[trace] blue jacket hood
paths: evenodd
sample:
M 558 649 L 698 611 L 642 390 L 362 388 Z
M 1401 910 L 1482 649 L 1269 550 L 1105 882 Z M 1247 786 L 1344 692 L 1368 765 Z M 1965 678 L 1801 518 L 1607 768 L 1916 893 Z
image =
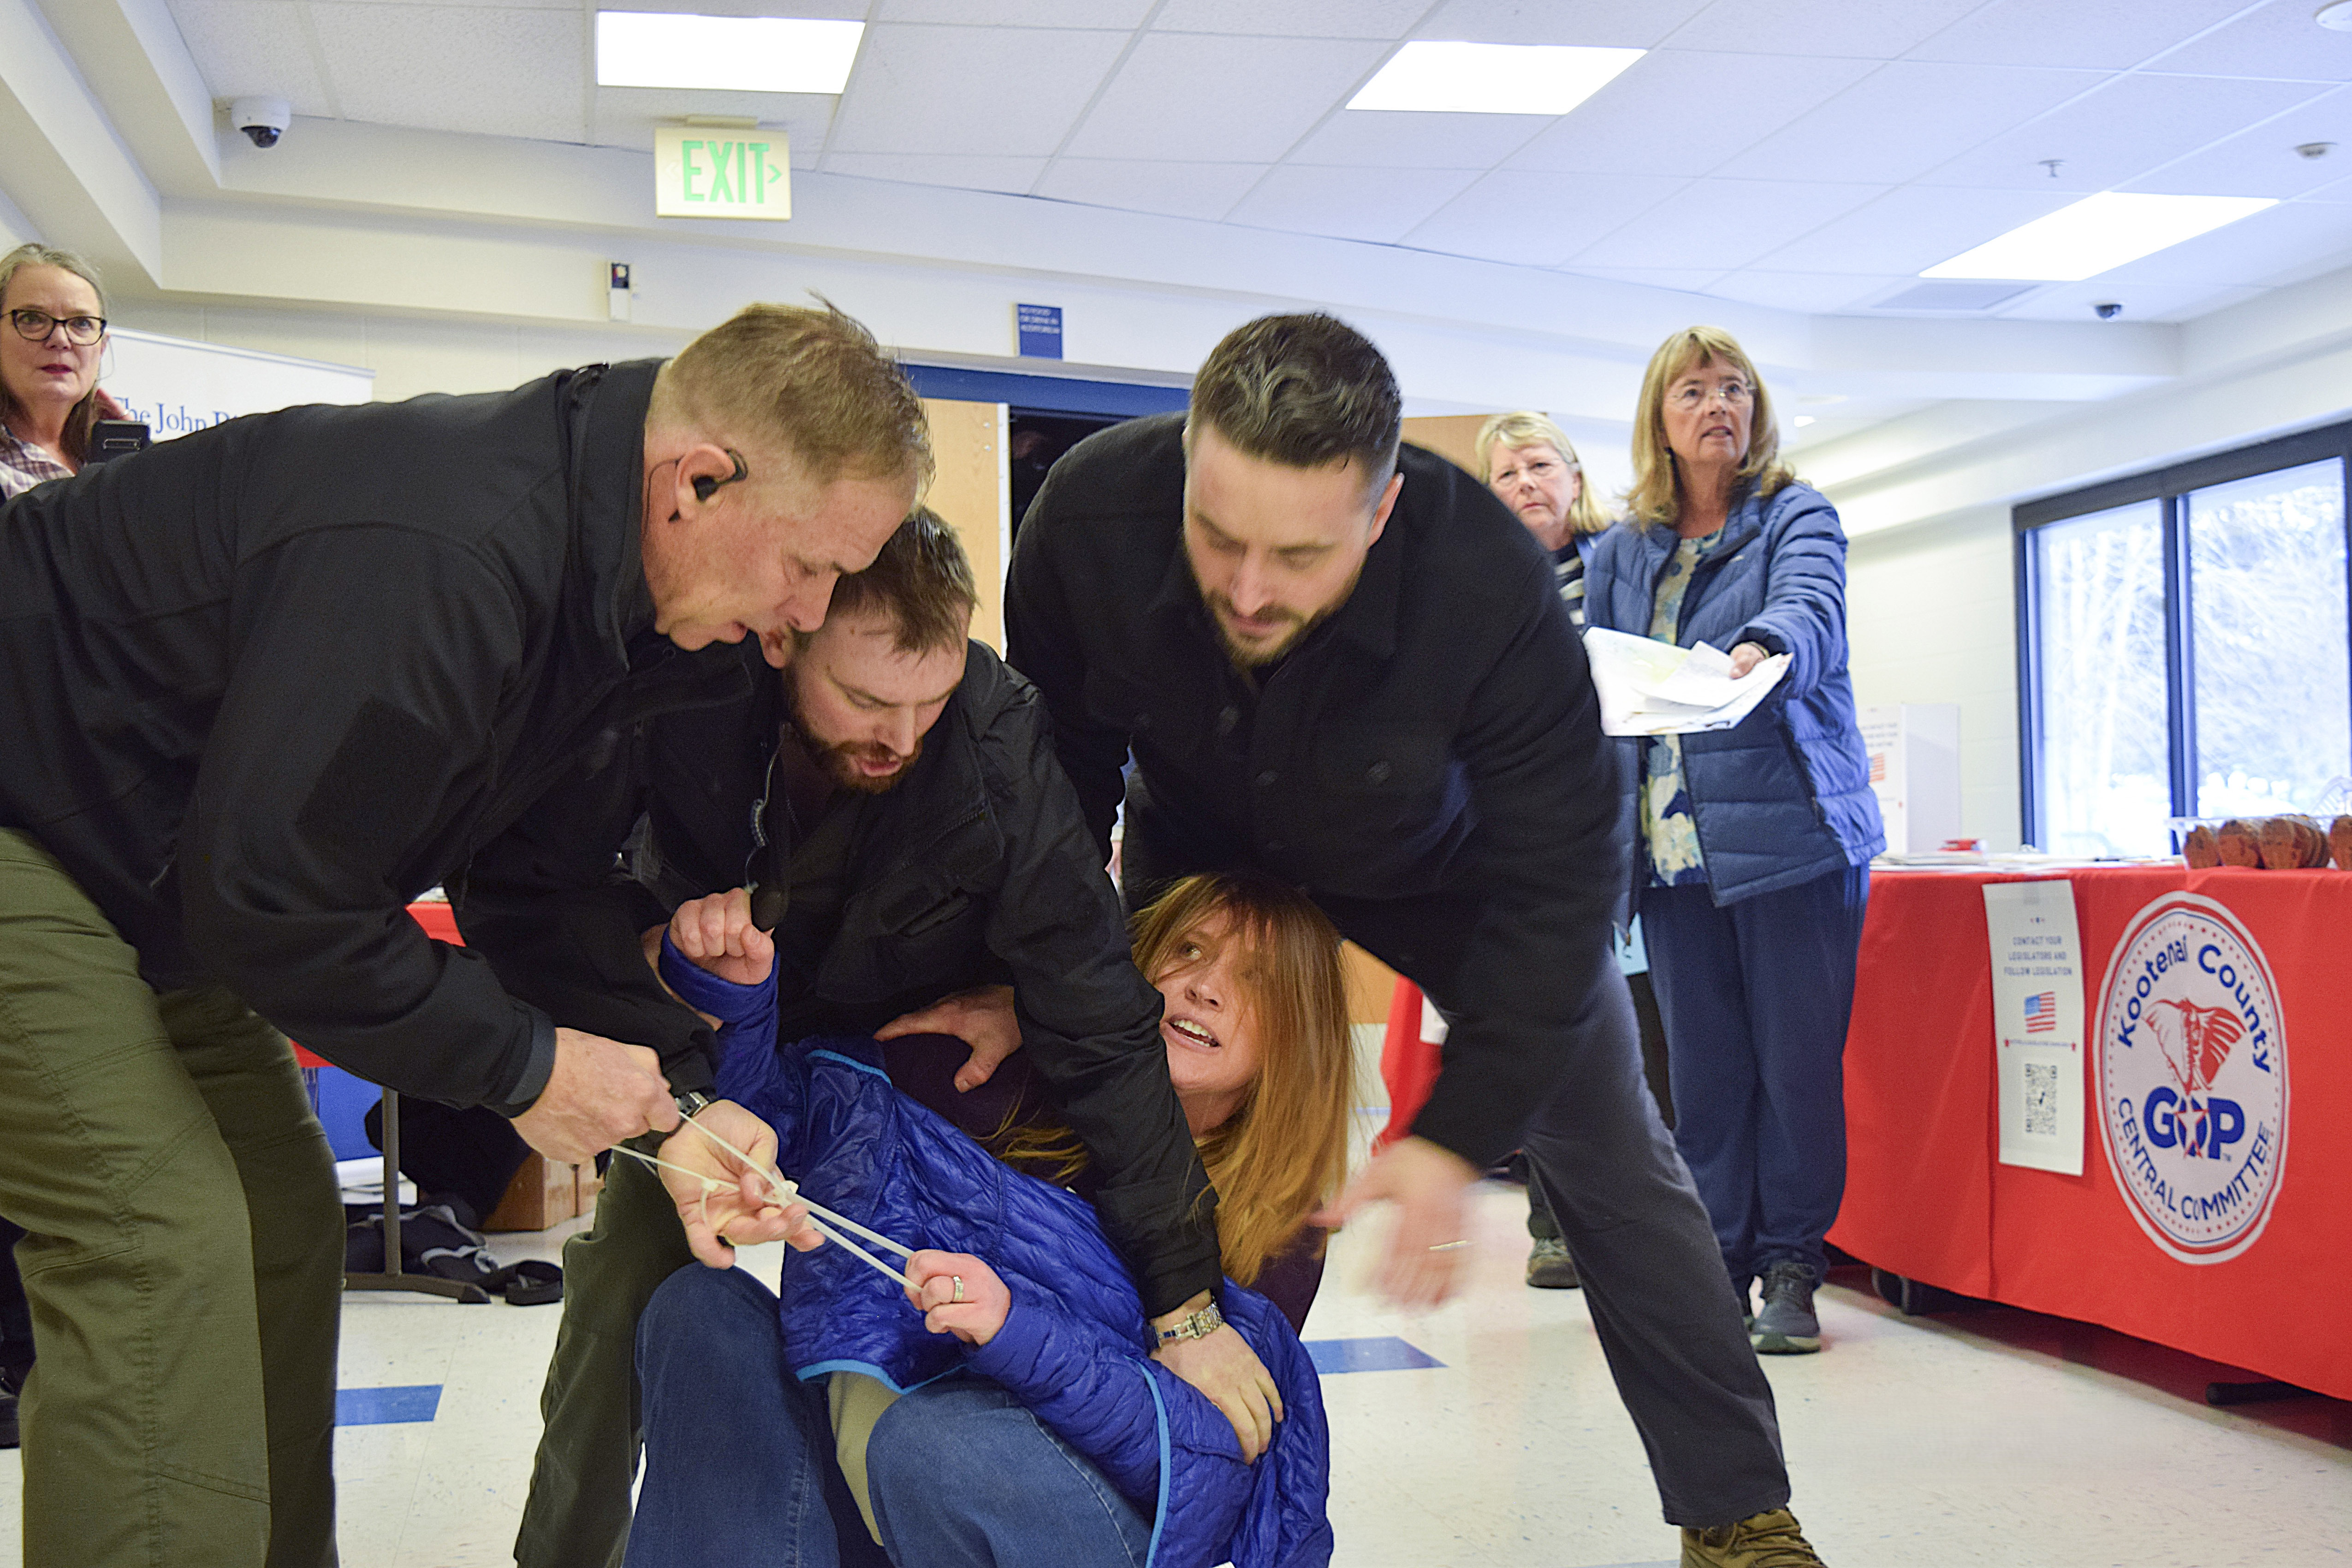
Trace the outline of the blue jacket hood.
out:
M 1789 672 L 1763 705 L 1734 729 L 1682 737 L 1685 769 L 1703 856 L 1717 904 L 1793 886 L 1872 858 L 1885 843 L 1856 719 L 1845 631 L 1845 540 L 1834 507 L 1812 487 L 1792 481 L 1766 498 L 1751 491 L 1732 510 L 1721 544 L 1698 568 L 1684 602 L 1676 641 L 1685 647 L 1704 641 L 1724 651 L 1750 639 L 1791 658 Z M 1638 531 L 1621 521 L 1601 537 L 1586 568 L 1587 624 L 1637 636 L 1648 635 L 1658 584 L 1678 540 L 1672 527 Z M 1627 742 L 1633 778 L 1639 778 L 1639 742 Z

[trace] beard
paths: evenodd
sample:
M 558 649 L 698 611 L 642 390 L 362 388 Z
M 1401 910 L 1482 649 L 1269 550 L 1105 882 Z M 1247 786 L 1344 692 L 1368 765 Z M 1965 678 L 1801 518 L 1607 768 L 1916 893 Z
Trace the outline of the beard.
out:
M 912 751 L 903 755 L 877 743 L 856 742 L 826 744 L 816 737 L 787 680 L 789 716 L 793 732 L 816 766 L 835 786 L 853 793 L 876 795 L 886 793 L 903 781 L 922 753 L 923 739 L 918 735 Z M 860 762 L 881 763 L 898 759 L 898 766 L 889 773 L 876 774 L 864 772 L 859 766 Z
M 1302 614 L 1284 608 L 1275 612 L 1283 626 L 1273 636 L 1245 643 L 1236 638 L 1228 626 L 1226 617 L 1238 615 L 1229 599 L 1204 587 L 1194 571 L 1193 581 L 1229 661 L 1239 670 L 1247 671 L 1275 662 L 1294 650 L 1306 635 L 1337 612 L 1349 600 L 1360 578 L 1362 568 L 1360 563 L 1341 591 L 1327 605 L 1311 613 Z

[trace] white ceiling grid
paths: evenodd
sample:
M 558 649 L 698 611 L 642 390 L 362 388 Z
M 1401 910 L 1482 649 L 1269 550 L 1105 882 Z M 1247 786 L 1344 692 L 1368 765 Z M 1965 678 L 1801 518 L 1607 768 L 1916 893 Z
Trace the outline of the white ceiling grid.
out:
M 869 25 L 855 71 L 840 99 L 594 88 L 590 0 L 168 0 L 214 93 L 286 97 L 299 114 L 552 141 L 649 148 L 655 123 L 690 112 L 751 114 L 789 132 L 795 166 L 877 180 L 977 189 L 1450 253 L 1815 312 L 1866 310 L 1935 263 L 2094 190 L 2270 195 L 2282 205 L 2092 281 L 2032 289 L 1997 314 L 2076 317 L 2094 299 L 2126 298 L 2139 319 L 2181 319 L 2352 260 L 2352 37 L 2316 28 L 2310 0 L 628 0 L 629 8 L 860 18 Z M 1569 116 L 1352 113 L 1344 102 L 1408 38 L 1645 47 L 1650 53 Z M 2297 143 L 2341 141 L 2336 158 L 2299 158 Z

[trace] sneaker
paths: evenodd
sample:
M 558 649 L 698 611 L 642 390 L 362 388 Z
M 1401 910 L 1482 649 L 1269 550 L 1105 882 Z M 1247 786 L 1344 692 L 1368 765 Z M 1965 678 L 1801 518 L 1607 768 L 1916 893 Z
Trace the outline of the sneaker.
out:
M 1793 1354 L 1816 1352 L 1822 1347 L 1820 1330 L 1812 1301 L 1818 1279 L 1811 1266 L 1790 1259 L 1771 1266 L 1763 1276 L 1762 1304 L 1750 1327 L 1751 1343 L 1759 1354 Z
M 1750 1276 L 1733 1279 L 1733 1285 L 1738 1300 L 1743 1321 L 1743 1331 L 1752 1330 L 1756 1316 L 1753 1300 L 1754 1278 Z
M 1822 1559 L 1802 1535 L 1792 1513 L 1785 1508 L 1758 1514 L 1733 1524 L 1703 1530 L 1684 1528 L 1681 1568 L 1825 1568 Z
M 1525 1276 L 1527 1284 L 1534 1288 L 1549 1289 L 1569 1289 L 1580 1288 L 1580 1279 L 1563 1241 L 1555 1237 L 1535 1239 L 1528 1257 Z

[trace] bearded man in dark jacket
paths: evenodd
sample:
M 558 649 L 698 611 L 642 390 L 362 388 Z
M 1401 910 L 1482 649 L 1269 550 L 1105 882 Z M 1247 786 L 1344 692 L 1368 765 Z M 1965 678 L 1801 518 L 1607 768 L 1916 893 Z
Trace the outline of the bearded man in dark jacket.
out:
M 583 755 L 570 783 L 477 858 L 451 889 L 466 939 L 513 988 L 558 1017 L 593 1016 L 614 976 L 649 973 L 639 945 L 681 904 L 731 888 L 773 927 L 780 1003 L 777 1038 L 878 1034 L 893 1081 L 978 1140 L 1045 1111 L 1079 1133 L 1094 1160 L 1081 1188 L 1131 1268 L 1147 1310 L 1167 1325 L 1205 1309 L 1221 1280 L 1213 1199 L 1169 1077 L 1158 992 L 1135 970 L 1108 877 L 1057 762 L 1035 691 L 967 633 L 977 595 L 967 558 L 945 523 L 919 508 L 865 573 L 843 580 L 823 630 L 803 637 L 782 680 L 761 679 L 751 698 L 665 714 L 623 745 Z M 617 1562 L 626 1539 L 639 1443 L 633 1351 L 646 1301 L 676 1268 L 732 1262 L 731 1247 L 682 1233 L 661 1185 L 631 1161 L 611 1169 L 592 1231 L 567 1243 L 565 1318 L 541 1399 L 546 1423 L 514 1556 L 523 1568 Z M 1252 1457 L 1271 1438 L 1270 1376 L 1230 1327 L 1160 1352 L 1168 1365 L 1224 1408 Z M 1268 1293 L 1302 1317 L 1321 1267 L 1307 1245 L 1276 1266 Z M 577 891 L 630 832 L 627 870 L 590 897 Z M 970 1058 L 934 1030 L 974 1036 Z
M 561 1026 L 502 987 L 485 962 L 425 939 L 403 908 L 524 813 L 581 751 L 661 708 L 746 689 L 735 643 L 817 626 L 836 576 L 863 568 L 906 513 L 929 459 L 920 401 L 866 331 L 837 311 L 752 306 L 671 360 L 563 371 L 510 393 L 242 418 L 24 493 L 0 515 L 0 1212 L 17 1224 L 40 1352 L 25 1400 L 24 1523 L 27 1561 L 307 1568 L 334 1561 L 331 1451 L 342 1229 L 331 1157 L 281 1034 L 402 1092 L 499 1110 L 550 1158 L 580 1161 L 623 1139 L 678 1125 L 672 1092 L 710 1085 L 708 1031 L 649 985 L 599 1034 Z M 758 1152 L 756 1119 L 720 1106 L 737 1143 Z M 733 1181 L 690 1137 L 671 1156 Z M 712 1223 L 747 1227 L 721 1199 Z

